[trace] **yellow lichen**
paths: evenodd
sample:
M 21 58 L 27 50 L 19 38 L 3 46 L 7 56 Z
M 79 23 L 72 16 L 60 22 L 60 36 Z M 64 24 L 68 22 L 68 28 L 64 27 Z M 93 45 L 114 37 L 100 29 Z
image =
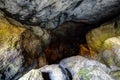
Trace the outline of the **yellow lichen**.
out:
M 97 51 L 102 50 L 106 47 L 103 47 L 108 45 L 103 45 L 104 41 L 109 38 L 112 37 L 120 35 L 120 30 L 119 32 L 120 29 L 118 24 L 117 28 L 115 28 L 115 22 L 111 22 L 113 23 L 108 23 L 103 25 L 98 28 L 94 29 L 87 34 L 86 39 L 87 37 L 87 42 L 90 48 L 92 48 L 92 49 Z
M 20 40 L 20 37 L 21 33 L 25 31 L 25 29 L 20 27 L 18 27 L 9 23 L 5 18 L 1 17 L 0 18 L 0 50 L 2 48 L 6 48 L 4 47 L 9 48 L 15 48 L 13 47 L 17 44 L 15 43 Z

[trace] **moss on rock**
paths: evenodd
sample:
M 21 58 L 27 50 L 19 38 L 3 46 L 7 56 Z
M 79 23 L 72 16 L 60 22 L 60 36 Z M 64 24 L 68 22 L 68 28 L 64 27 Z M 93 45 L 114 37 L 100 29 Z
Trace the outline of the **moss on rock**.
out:
M 104 45 L 103 46 L 104 41 L 109 38 L 111 37 L 118 36 L 120 35 L 120 19 L 116 19 L 118 20 L 114 20 L 107 23 L 97 28 L 92 30 L 89 32 L 88 33 L 86 37 L 87 41 L 88 44 L 91 49 L 92 47 L 92 49 L 97 51 L 104 50 L 106 47 L 107 46 L 110 44 Z

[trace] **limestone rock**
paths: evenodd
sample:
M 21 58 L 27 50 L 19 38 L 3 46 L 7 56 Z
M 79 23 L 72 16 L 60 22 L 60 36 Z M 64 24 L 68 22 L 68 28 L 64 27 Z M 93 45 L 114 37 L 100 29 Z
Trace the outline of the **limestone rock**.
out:
M 14 24 L 10 23 L 8 19 L 0 12 L 0 80 L 4 80 L 17 79 L 27 71 L 31 69 L 36 67 L 40 67 L 48 63 L 46 61 L 45 55 L 41 53 L 42 41 L 43 38 L 40 38 L 31 31 L 26 28 L 22 28 L 25 26 L 21 25 L 16 25 L 17 23 Z
M 61 67 L 59 65 L 55 64 L 51 65 L 47 65 L 41 68 L 40 69 L 41 72 L 44 73 L 48 73 L 50 78 L 50 80 L 68 80 L 68 78 L 65 74 L 64 71 L 62 71 Z
M 110 67 L 112 71 L 111 70 L 111 74 L 110 72 L 111 76 L 115 78 L 115 80 L 119 80 L 120 78 L 120 74 L 119 76 L 120 70 L 120 37 L 118 36 L 116 37 L 112 37 L 105 40 L 103 44 L 103 47 L 105 47 L 105 50 L 101 51 L 99 55 L 97 56 L 101 59 L 96 59 L 99 61 L 103 63 L 109 67 Z
M 120 49 L 119 51 L 120 47 L 120 36 L 119 38 L 120 34 L 120 17 L 119 17 L 115 19 L 114 20 L 107 23 L 101 26 L 100 27 L 93 30 L 88 33 L 86 37 L 87 38 L 87 42 L 90 48 L 94 50 L 100 54 L 96 54 L 95 59 L 96 57 L 96 60 L 101 62 L 103 63 L 110 68 L 112 69 L 110 70 L 112 70 L 110 74 L 111 74 L 112 78 L 113 76 L 115 80 L 119 80 L 120 78 L 119 74 L 120 72 L 119 73 L 120 67 Z
M 18 80 L 44 80 L 42 76 L 42 73 L 37 69 L 33 69 L 27 73 Z
M 22 70 L 22 65 L 24 62 L 24 58 L 22 54 L 21 56 L 22 51 L 20 43 L 20 38 L 21 34 L 26 30 L 23 28 L 17 27 L 13 25 L 10 24 L 7 20 L 2 17 L 0 17 L 0 75 L 1 75 L 0 79 L 4 79 L 6 80 L 13 77 L 19 70 L 21 68 Z
M 105 40 L 111 37 L 118 36 L 119 36 L 120 32 L 120 17 L 118 17 L 118 18 L 114 20 L 104 24 L 99 27 L 92 30 L 88 32 L 87 37 L 86 35 L 87 42 L 90 48 L 92 48 L 94 50 L 100 52 L 98 51 L 104 50 L 104 48 L 103 44 Z
M 6 14 L 9 13 L 9 16 L 13 17 L 18 20 L 26 24 L 39 25 L 41 25 L 41 27 L 51 28 L 55 28 L 59 26 L 61 24 L 66 21 L 76 21 L 80 22 L 95 23 L 100 22 L 110 17 L 112 17 L 118 14 L 119 14 L 120 4 L 119 6 L 120 2 L 119 0 L 85 0 L 51 0 L 17 0 L 1 0 L 0 3 L 0 7 Z M 101 13 L 102 11 L 102 15 Z
M 75 56 L 73 57 L 72 57 L 65 59 L 60 62 L 60 66 L 62 66 L 62 68 L 66 70 L 71 74 L 72 78 L 72 80 L 114 80 L 109 74 L 111 70 L 109 70 L 111 69 L 105 66 L 105 65 L 93 60 L 89 59 L 79 56 Z
M 120 60 L 120 37 L 118 36 L 119 37 L 114 37 L 106 39 L 104 42 L 103 46 L 107 47 L 106 48 L 102 53 L 101 51 L 101 56 L 98 56 L 102 58 L 101 60 L 103 60 L 106 64 L 107 65 L 111 67 L 111 68 L 116 66 L 119 67 L 120 67 L 120 62 L 119 64 Z
M 50 80 L 48 79 L 53 80 L 68 80 L 67 77 L 67 75 L 66 77 L 62 70 L 59 66 L 60 65 L 54 64 L 52 65 L 47 65 L 39 69 L 33 70 L 30 71 L 20 78 L 19 80 Z
M 30 71 L 20 78 L 19 80 L 29 80 L 27 79 L 32 80 L 119 80 L 120 77 L 119 74 L 120 73 L 119 70 L 113 70 L 110 68 L 109 68 L 103 64 L 94 60 L 85 58 L 86 57 L 78 56 L 74 56 L 72 57 L 71 57 L 64 59 L 60 62 L 60 64 L 47 65 L 38 69 L 35 69 Z

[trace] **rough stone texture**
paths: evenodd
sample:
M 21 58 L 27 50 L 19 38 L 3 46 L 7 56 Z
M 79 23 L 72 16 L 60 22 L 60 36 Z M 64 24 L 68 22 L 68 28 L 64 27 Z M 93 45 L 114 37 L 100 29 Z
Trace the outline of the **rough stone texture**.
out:
M 36 69 L 34 69 L 30 71 L 20 78 L 19 80 L 44 80 L 40 71 Z
M 119 64 L 120 60 L 120 37 L 118 36 L 119 37 L 114 37 L 106 39 L 104 42 L 103 46 L 104 46 L 107 48 L 103 51 L 102 51 L 100 56 L 99 57 L 103 58 L 101 60 L 107 65 L 112 68 L 119 67 L 120 67 L 120 62 Z
M 92 30 L 88 32 L 87 37 L 86 35 L 87 42 L 90 48 L 94 49 L 92 50 L 100 51 L 105 49 L 105 46 L 103 46 L 104 41 L 108 38 L 116 36 L 119 36 L 120 34 L 120 17 L 118 17 L 118 18 L 112 21 L 106 23 L 97 28 Z
M 41 72 L 44 73 L 48 73 L 50 78 L 50 80 L 68 80 L 68 78 L 65 74 L 64 71 L 62 71 L 61 67 L 59 65 L 55 64 L 51 65 L 47 65 L 41 68 L 40 69 Z
M 47 43 L 43 41 L 48 39 L 46 33 L 41 36 L 37 36 L 37 32 L 36 31 L 36 36 L 34 30 L 33 32 L 27 29 L 28 28 L 24 28 L 23 29 L 24 25 L 16 23 L 13 24 L 8 21 L 12 19 L 9 19 L 5 18 L 1 11 L 0 14 L 0 80 L 5 80 L 16 79 L 22 75 L 27 71 L 31 69 L 36 67 L 40 67 L 48 63 L 46 61 L 45 55 L 41 53 L 42 47 L 44 44 L 48 44 Z M 15 22 L 17 21 L 12 21 Z
M 97 25 L 97 23 L 100 23 L 112 18 L 120 13 L 120 1 L 118 0 L 0 0 L 0 9 L 5 13 L 2 13 L 0 10 L 0 80 L 16 80 L 20 77 L 21 77 L 20 80 L 25 80 L 29 79 L 33 80 L 44 79 L 44 73 L 49 75 L 50 80 L 80 80 L 78 79 L 87 80 L 118 80 L 120 79 L 119 70 L 120 65 L 119 50 L 120 46 L 119 37 L 112 37 L 114 36 L 119 36 L 120 32 L 120 19 L 111 22 L 103 25 L 102 27 L 95 29 L 88 33 L 87 39 L 88 41 L 89 47 L 97 51 L 101 51 L 100 60 L 99 60 L 107 65 L 107 67 L 104 65 L 96 61 L 79 56 L 77 56 L 65 59 L 61 61 L 59 65 L 47 65 L 41 68 L 40 67 L 46 64 L 47 64 L 46 57 L 45 59 L 45 54 L 41 54 L 44 47 L 50 43 L 50 39 L 51 39 L 49 31 L 45 30 L 44 30 L 40 27 L 49 28 L 56 28 L 60 25 L 66 21 L 71 21 L 80 22 Z M 82 28 L 78 28 L 79 26 L 74 27 L 71 22 L 71 27 L 67 26 L 63 26 L 63 28 L 59 28 L 53 32 L 57 42 L 57 39 L 61 39 L 65 40 L 65 37 L 76 36 L 77 32 L 76 31 L 77 28 L 79 32 L 83 30 L 84 26 L 84 24 Z M 39 68 L 41 69 L 29 71 L 28 73 L 28 71 L 34 68 Z M 23 25 L 16 21 L 14 19 L 15 19 L 21 22 L 25 24 Z M 6 17 L 7 16 L 12 17 L 13 19 Z M 67 42 L 71 39 L 66 39 Z M 65 54 L 63 54 L 59 56 L 61 57 Z M 75 35 L 72 33 L 76 32 Z M 90 25 L 87 30 L 89 30 Z M 32 26 L 27 26 L 27 25 L 31 25 Z M 57 37 L 55 36 L 60 36 L 61 37 Z M 25 75 L 23 77 L 20 76 Z M 79 36 L 78 34 L 77 37 Z M 56 51 L 55 54 L 57 53 Z
M 34 80 L 40 80 L 38 79 L 45 80 L 119 80 L 119 78 L 116 78 L 120 76 L 119 75 L 115 75 L 115 72 L 111 70 L 111 69 L 107 67 L 103 64 L 101 64 L 101 63 L 94 60 L 88 59 L 81 56 L 74 56 L 69 58 L 63 59 L 60 63 L 60 64 L 47 65 L 38 69 L 34 70 L 31 70 L 31 71 L 27 73 L 18 80 L 28 80 L 28 77 L 31 80 L 31 79 Z M 112 78 L 114 76 L 118 76 L 115 78 L 117 79 Z
M 103 63 L 109 67 L 110 69 L 111 67 L 111 71 L 112 70 L 110 74 L 113 78 L 114 77 L 115 80 L 119 80 L 120 78 L 120 74 L 119 76 L 120 72 L 120 36 L 115 36 L 117 37 L 112 37 L 105 40 L 103 44 L 104 50 L 103 50 L 98 54 L 96 59 L 98 60 L 96 61 L 99 61 Z
M 105 24 L 101 26 L 100 27 L 90 31 L 87 35 L 86 38 L 87 38 L 87 42 L 89 46 L 89 49 L 90 47 L 93 51 L 94 50 L 100 54 L 96 54 L 95 58 L 96 60 L 101 62 L 103 63 L 110 68 L 111 68 L 112 72 L 110 73 L 113 78 L 114 76 L 115 80 L 119 80 L 120 78 L 120 74 L 119 76 L 120 70 L 119 72 L 120 68 L 120 17 L 116 18 L 116 19 Z
M 119 6 L 120 2 L 119 0 L 85 0 L 52 0 L 1 0 L 0 3 L 0 8 L 4 10 L 7 14 L 8 11 L 10 16 L 11 13 L 11 16 L 24 23 L 28 24 L 37 25 L 41 25 L 41 27 L 51 28 L 55 28 L 59 26 L 61 24 L 66 21 L 70 21 L 71 20 L 80 22 L 95 23 L 103 21 L 108 18 L 112 17 L 118 14 L 119 14 L 120 4 Z
M 0 78 L 1 80 L 4 79 L 6 80 L 13 77 L 19 70 L 21 67 L 22 69 L 22 65 L 24 61 L 24 59 L 23 55 L 21 55 L 22 52 L 20 43 L 19 39 L 20 41 L 20 38 L 21 34 L 26 30 L 23 28 L 17 27 L 13 25 L 12 25 L 8 22 L 7 21 L 7 20 L 2 17 L 0 17 L 0 73 L 1 77 Z
M 120 71 L 118 70 L 114 71 L 112 71 L 111 74 L 111 76 L 113 76 L 115 80 L 119 80 L 120 78 Z
M 109 74 L 111 70 L 109 69 L 111 68 L 108 68 L 104 65 L 96 61 L 89 59 L 79 56 L 76 56 L 72 57 L 65 59 L 60 62 L 60 66 L 62 66 L 62 68 L 69 71 L 72 77 L 72 80 L 114 80 Z
M 67 77 L 67 75 L 66 77 L 62 70 L 59 66 L 60 65 L 55 64 L 53 65 L 47 65 L 39 69 L 33 70 L 30 71 L 20 78 L 19 80 L 50 80 L 48 79 L 53 80 L 68 80 Z M 43 75 L 46 74 L 45 76 Z M 47 75 L 48 73 L 48 77 Z

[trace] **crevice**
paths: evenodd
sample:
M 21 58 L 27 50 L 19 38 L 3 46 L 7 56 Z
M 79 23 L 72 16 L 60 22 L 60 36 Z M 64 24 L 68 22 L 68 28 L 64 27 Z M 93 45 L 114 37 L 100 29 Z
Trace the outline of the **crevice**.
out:
M 42 77 L 43 75 L 44 80 L 51 80 L 49 76 L 49 73 L 45 72 L 42 72 Z
M 69 78 L 69 80 L 73 80 L 71 72 L 66 68 L 64 69 L 67 71 L 67 75 Z
M 80 1 L 78 1 L 73 10 L 77 7 L 81 5 L 80 4 L 84 1 L 82 0 Z

